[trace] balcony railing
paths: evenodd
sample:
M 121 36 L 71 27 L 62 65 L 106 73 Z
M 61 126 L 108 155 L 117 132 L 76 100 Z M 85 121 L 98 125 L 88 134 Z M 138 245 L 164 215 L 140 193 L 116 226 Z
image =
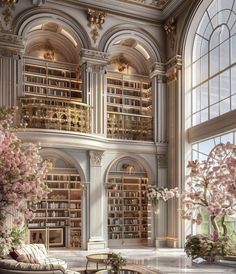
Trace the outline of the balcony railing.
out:
M 84 133 L 91 133 L 90 116 L 91 118 L 91 107 L 85 104 L 79 102 L 67 101 L 65 99 L 43 98 L 23 96 L 19 98 L 19 104 L 20 118 L 23 123 L 27 123 L 27 128 L 53 129 L 60 130 L 72 131 Z
M 153 139 L 152 121 L 152 117 L 150 116 L 138 115 L 113 112 L 108 112 L 107 127 L 107 137 L 109 138 L 122 139 L 131 140 L 135 140 L 152 141 Z

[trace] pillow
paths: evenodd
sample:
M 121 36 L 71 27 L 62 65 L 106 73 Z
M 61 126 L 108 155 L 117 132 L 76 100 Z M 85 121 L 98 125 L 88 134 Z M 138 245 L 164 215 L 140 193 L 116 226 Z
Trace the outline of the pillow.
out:
M 17 259 L 18 262 L 29 263 L 34 264 L 38 264 L 39 262 L 30 254 L 22 254 L 18 256 Z
M 15 251 L 17 250 L 12 250 L 14 251 L 9 252 L 9 254 L 14 260 L 18 260 L 17 259 L 19 256 L 20 255 L 19 252 Z

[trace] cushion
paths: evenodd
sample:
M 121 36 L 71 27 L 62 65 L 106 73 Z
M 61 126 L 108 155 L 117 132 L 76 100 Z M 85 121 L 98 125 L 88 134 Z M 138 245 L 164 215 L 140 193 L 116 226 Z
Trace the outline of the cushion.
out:
M 47 258 L 47 254 L 44 245 L 36 244 L 27 244 L 25 245 L 24 245 L 19 249 L 16 251 L 21 255 L 27 255 L 31 254 L 33 258 L 37 260 L 38 261 L 42 260 Z
M 63 267 L 65 269 L 67 269 L 67 263 L 64 261 L 60 259 L 54 258 L 52 258 L 48 257 L 48 258 L 41 260 L 39 260 L 39 264 L 46 264 L 59 265 Z
M 14 251 L 10 251 L 9 254 L 14 260 L 18 260 L 17 259 L 19 256 L 20 255 L 18 251 L 16 250 L 12 250 Z
M 23 255 L 19 255 L 16 260 L 19 262 L 29 263 L 33 264 L 37 264 L 39 263 L 38 260 L 37 260 L 30 254 L 26 255 L 22 254 Z
M 59 270 L 63 273 L 65 273 L 65 269 L 62 266 L 58 265 L 54 265 L 48 264 L 50 265 L 31 264 L 28 263 L 18 262 L 16 260 L 12 259 L 2 259 L 4 260 L 0 260 L 0 268 L 5 269 L 15 270 L 28 271 L 44 271 Z

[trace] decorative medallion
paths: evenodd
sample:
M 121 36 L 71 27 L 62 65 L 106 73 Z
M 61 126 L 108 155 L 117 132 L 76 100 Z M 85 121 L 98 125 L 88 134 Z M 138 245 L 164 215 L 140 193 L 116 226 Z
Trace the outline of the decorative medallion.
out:
M 170 47 L 173 51 L 175 44 L 176 28 L 176 21 L 173 17 L 171 18 L 165 23 L 164 28 L 165 31 L 167 35 L 167 38 L 170 42 Z
M 12 18 L 12 11 L 15 10 L 15 4 L 19 3 L 18 2 L 18 0 L 0 0 L 0 6 L 3 10 L 1 14 L 2 14 L 3 18 L 4 21 L 6 26 L 8 25 Z

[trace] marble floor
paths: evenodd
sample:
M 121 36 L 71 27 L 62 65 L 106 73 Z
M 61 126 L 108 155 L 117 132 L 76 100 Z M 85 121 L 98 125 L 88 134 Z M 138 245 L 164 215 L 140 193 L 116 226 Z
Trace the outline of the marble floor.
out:
M 79 266 L 85 268 L 86 264 L 86 255 L 94 253 L 115 252 L 119 253 L 126 258 L 128 263 L 135 264 L 139 264 L 144 265 L 151 269 L 155 269 L 164 274 L 180 273 L 197 274 L 209 274 L 207 273 L 216 274 L 236 274 L 236 262 L 225 261 L 221 261 L 216 263 L 211 264 L 201 263 L 200 264 L 192 263 L 186 256 L 183 249 L 162 248 L 156 248 L 147 247 L 143 248 L 109 249 L 104 250 L 94 251 L 87 251 L 65 250 L 50 250 L 48 255 L 55 257 L 63 259 L 68 262 L 68 268 L 75 269 Z

